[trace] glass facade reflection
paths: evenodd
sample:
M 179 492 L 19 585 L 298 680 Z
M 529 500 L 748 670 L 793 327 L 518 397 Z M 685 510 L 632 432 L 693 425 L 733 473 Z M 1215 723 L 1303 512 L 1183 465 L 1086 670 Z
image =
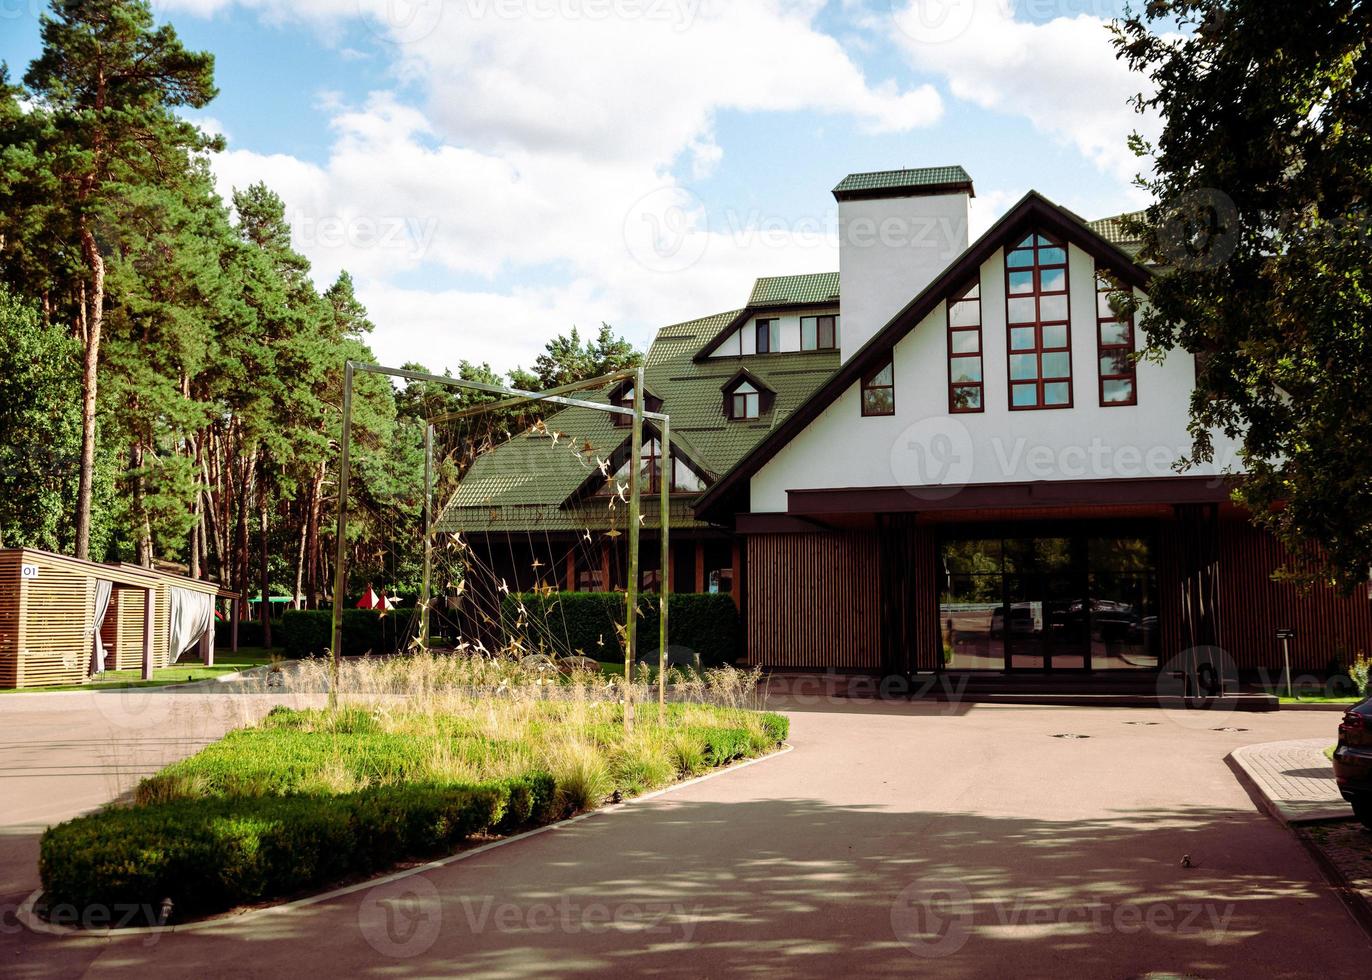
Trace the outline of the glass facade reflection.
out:
M 950 669 L 1055 670 L 1157 669 L 1158 661 L 1157 571 L 1150 540 L 1144 536 L 1126 536 L 1086 531 L 1053 536 L 946 536 L 940 547 L 941 568 L 940 613 L 945 665 Z

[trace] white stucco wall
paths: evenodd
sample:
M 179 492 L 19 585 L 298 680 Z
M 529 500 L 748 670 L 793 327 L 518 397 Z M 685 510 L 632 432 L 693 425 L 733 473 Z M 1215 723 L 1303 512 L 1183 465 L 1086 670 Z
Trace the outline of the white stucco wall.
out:
M 837 315 L 840 311 L 835 308 L 823 310 L 810 310 L 794 313 L 773 313 L 761 314 L 752 318 L 723 341 L 717 349 L 711 353 L 711 357 L 733 357 L 756 354 L 756 324 L 759 319 L 779 319 L 781 345 L 778 352 L 796 352 L 801 350 L 801 318 L 825 315 Z M 840 340 L 842 336 L 841 321 L 839 326 Z
M 1174 462 L 1190 447 L 1188 401 L 1194 381 L 1193 357 L 1176 351 L 1162 362 L 1140 361 L 1137 366 L 1137 406 L 1099 405 L 1094 260 L 1074 245 L 1068 250 L 1074 408 L 1009 411 L 1003 256 L 999 251 L 981 267 L 984 412 L 950 415 L 948 410 L 946 305 L 941 304 L 897 345 L 894 352 L 895 415 L 886 417 L 862 417 L 856 383 L 754 475 L 751 482 L 751 509 L 755 512 L 785 512 L 790 489 L 907 486 L 952 488 L 970 484 L 1172 476 Z M 1236 471 L 1232 443 L 1217 435 L 1215 464 L 1186 471 L 1189 475 Z M 846 334 L 849 287 L 844 281 Z
M 839 202 L 841 306 L 843 329 L 840 348 L 843 361 L 848 359 L 968 247 L 968 193 L 960 193 Z

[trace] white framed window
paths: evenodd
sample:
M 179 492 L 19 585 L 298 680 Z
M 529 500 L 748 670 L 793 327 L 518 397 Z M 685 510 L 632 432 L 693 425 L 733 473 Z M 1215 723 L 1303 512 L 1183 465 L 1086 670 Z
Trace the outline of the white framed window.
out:
M 758 419 L 760 411 L 760 396 L 758 390 L 748 382 L 744 381 L 737 385 L 730 394 L 730 418 L 736 420 L 743 420 Z

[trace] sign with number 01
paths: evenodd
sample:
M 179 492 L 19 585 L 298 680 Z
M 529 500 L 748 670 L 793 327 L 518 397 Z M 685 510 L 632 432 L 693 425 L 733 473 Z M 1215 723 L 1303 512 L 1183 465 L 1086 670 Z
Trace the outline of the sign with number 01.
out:
M 35 579 L 39 577 L 39 566 L 30 564 L 23 564 L 21 567 L 21 577 L 25 579 Z

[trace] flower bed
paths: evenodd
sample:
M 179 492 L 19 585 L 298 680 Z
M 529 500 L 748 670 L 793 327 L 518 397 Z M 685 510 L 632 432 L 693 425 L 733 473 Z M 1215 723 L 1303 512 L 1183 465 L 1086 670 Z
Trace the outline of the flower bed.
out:
M 786 737 L 789 723 L 779 714 L 702 704 L 640 705 L 627 731 L 620 702 L 447 696 L 420 703 L 345 705 L 331 710 L 275 710 L 257 726 L 241 729 L 140 783 L 131 806 L 117 806 L 49 828 L 41 842 L 40 868 L 47 906 L 172 908 L 171 922 L 215 913 L 245 904 L 274 900 L 383 870 L 403 861 L 448 853 L 473 836 L 503 834 L 563 817 L 775 749 Z

